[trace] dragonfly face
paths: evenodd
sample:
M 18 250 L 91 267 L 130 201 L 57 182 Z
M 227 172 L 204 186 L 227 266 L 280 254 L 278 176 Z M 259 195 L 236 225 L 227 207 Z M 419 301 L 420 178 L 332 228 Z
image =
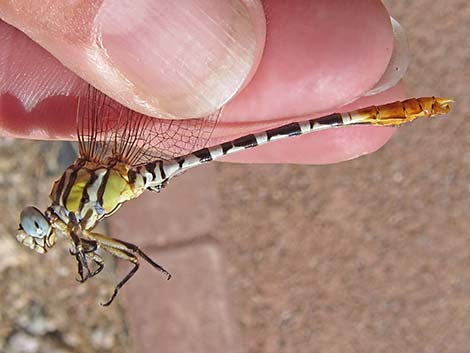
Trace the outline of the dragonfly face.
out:
M 19 242 L 33 250 L 39 253 L 45 253 L 49 247 L 51 247 L 55 242 L 55 238 L 49 219 L 40 211 L 34 207 L 30 206 L 23 209 L 20 216 L 20 223 L 18 232 L 16 237 Z

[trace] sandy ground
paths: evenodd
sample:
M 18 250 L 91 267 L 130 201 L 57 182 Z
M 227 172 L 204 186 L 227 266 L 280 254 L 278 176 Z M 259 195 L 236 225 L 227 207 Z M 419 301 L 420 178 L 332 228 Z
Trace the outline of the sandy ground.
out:
M 401 129 L 390 143 L 377 153 L 342 164 L 316 167 L 302 166 L 239 166 L 219 165 L 219 184 L 223 194 L 220 237 L 230 264 L 230 286 L 247 352 L 467 352 L 470 345 L 470 271 L 470 221 L 468 215 L 470 204 L 470 101 L 468 97 L 470 82 L 470 4 L 465 1 L 421 1 L 387 1 L 390 11 L 407 30 L 412 54 L 412 63 L 405 81 L 411 96 L 437 94 L 454 96 L 457 102 L 450 118 L 417 123 L 412 127 Z
M 0 226 L 0 309 L 0 352 L 10 353 L 37 352 L 61 353 L 102 351 L 129 352 L 129 338 L 119 305 L 104 311 L 97 305 L 97 301 L 111 292 L 114 275 L 112 271 L 106 273 L 99 282 L 88 282 L 80 287 L 75 280 L 76 270 L 73 258 L 68 255 L 67 243 L 61 241 L 56 245 L 58 249 L 43 256 L 31 252 L 17 243 L 13 236 L 18 222 L 18 215 L 22 207 L 32 204 L 45 209 L 52 181 L 61 173 L 70 156 L 70 151 L 60 143 L 17 141 L 4 138 L 1 142 L 0 179 L 0 211 L 2 215 Z
M 408 32 L 413 61 L 405 81 L 411 96 L 436 94 L 455 97 L 457 103 L 450 118 L 416 122 L 413 126 L 402 128 L 388 145 L 375 154 L 342 164 L 327 166 L 260 166 L 217 164 L 216 171 L 218 226 L 209 234 L 223 250 L 227 266 L 227 281 L 234 314 L 246 352 L 468 352 L 470 327 L 470 223 L 468 215 L 470 204 L 470 101 L 468 97 L 470 82 L 470 4 L 465 0 L 396 2 L 386 0 L 386 4 Z M 12 238 L 20 209 L 27 204 L 45 205 L 52 180 L 60 174 L 67 154 L 59 144 L 1 140 L 0 145 L 0 323 L 0 352 L 131 352 L 133 347 L 122 307 L 118 304 L 104 311 L 96 303 L 109 293 L 116 278 L 112 267 L 98 280 L 78 286 L 74 280 L 75 262 L 66 251 L 66 244 L 44 257 L 30 253 Z

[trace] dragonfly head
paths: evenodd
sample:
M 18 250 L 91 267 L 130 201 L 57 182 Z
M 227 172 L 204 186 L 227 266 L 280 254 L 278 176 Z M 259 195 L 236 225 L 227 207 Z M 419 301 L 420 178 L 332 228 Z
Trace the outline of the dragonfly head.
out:
M 48 247 L 49 248 L 53 246 L 55 242 L 55 234 L 52 229 L 49 219 L 40 211 L 36 208 L 31 206 L 23 209 L 20 216 L 20 225 L 16 237 L 19 242 L 33 250 L 41 254 L 46 252 Z

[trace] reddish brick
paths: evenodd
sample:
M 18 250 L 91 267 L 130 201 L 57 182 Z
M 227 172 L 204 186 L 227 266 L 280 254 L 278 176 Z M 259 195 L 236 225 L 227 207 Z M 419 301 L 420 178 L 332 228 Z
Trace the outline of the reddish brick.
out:
M 168 186 L 159 193 L 146 192 L 137 199 L 127 203 L 110 220 L 110 235 L 117 238 L 132 242 L 140 246 L 159 245 L 166 245 L 183 241 L 187 241 L 209 233 L 215 226 L 217 215 L 217 192 L 214 186 L 215 180 L 214 165 L 209 164 L 190 171 L 172 180 Z
M 123 302 L 129 319 L 131 330 L 137 351 L 141 353 L 163 352 L 168 353 L 176 352 L 197 353 L 218 352 L 231 353 L 240 351 L 237 329 L 230 311 L 230 304 L 226 287 L 223 260 L 219 250 L 215 245 L 208 243 L 201 243 L 164 251 L 148 252 L 151 256 L 164 266 L 174 275 L 169 282 L 149 266 L 143 265 L 135 277 L 123 291 Z

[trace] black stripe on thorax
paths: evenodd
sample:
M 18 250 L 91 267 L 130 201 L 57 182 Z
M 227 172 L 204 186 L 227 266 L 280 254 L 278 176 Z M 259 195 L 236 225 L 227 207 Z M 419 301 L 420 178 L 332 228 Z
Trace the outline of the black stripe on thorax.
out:
M 295 122 L 289 124 L 287 124 L 280 127 L 271 129 L 266 131 L 266 133 L 268 141 L 277 136 L 291 136 L 300 135 L 301 133 L 301 129 L 299 123 Z
M 103 200 L 104 194 L 107 184 L 107 182 L 111 173 L 111 168 L 108 168 L 101 181 L 101 183 L 98 189 L 97 194 L 97 203 L 102 206 L 103 206 L 104 202 Z
M 79 211 L 81 213 L 83 208 L 85 205 L 89 200 L 88 188 L 95 182 L 98 177 L 96 173 L 94 171 L 90 171 L 90 174 L 89 179 L 86 184 L 83 190 L 83 192 L 80 200 Z
M 61 177 L 59 181 L 58 185 L 55 191 L 55 197 L 53 201 L 55 204 L 59 204 L 60 203 L 60 199 L 64 185 L 66 177 L 66 176 L 65 172 Z
M 134 184 L 136 179 L 137 175 L 136 171 L 133 169 L 129 169 L 127 175 L 129 184 L 132 185 Z
M 343 125 L 343 121 L 340 113 L 334 113 L 317 119 L 313 119 L 309 120 L 311 130 L 316 122 L 317 123 L 321 125 L 334 126 L 339 126 Z
M 71 170 L 67 185 L 65 185 L 65 187 L 64 191 L 62 195 L 62 203 L 65 207 L 66 206 L 69 195 L 74 184 L 77 178 L 79 170 L 82 168 L 86 161 L 82 160 L 78 160 L 80 161 L 75 165 L 74 165 L 69 169 Z M 57 193 L 60 195 L 60 192 Z M 61 188 L 64 186 L 63 184 Z M 65 179 L 64 182 L 65 184 Z
M 161 180 L 165 180 L 166 179 L 166 175 L 165 171 L 163 167 L 163 161 L 159 160 L 158 163 L 161 179 Z
M 69 178 L 68 183 L 65 187 L 64 191 L 62 195 L 62 203 L 66 208 L 67 204 L 67 200 L 72 188 L 74 184 L 78 174 L 78 170 L 73 170 L 75 171 L 72 171 Z

